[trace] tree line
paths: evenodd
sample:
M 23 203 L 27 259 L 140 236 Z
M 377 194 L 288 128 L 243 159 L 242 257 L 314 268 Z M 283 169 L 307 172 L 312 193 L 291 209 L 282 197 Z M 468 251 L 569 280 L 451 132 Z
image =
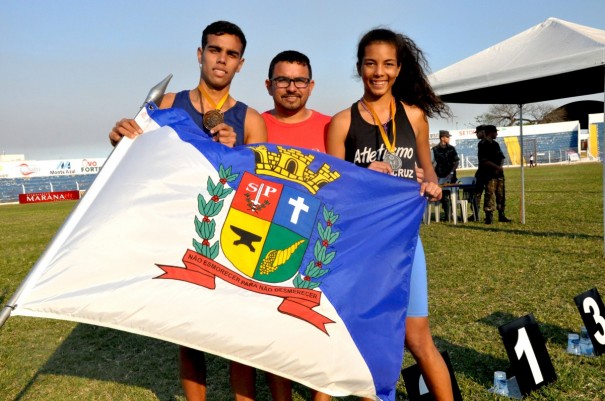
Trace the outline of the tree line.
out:
M 551 105 L 543 103 L 529 104 L 523 106 L 523 112 L 522 125 L 527 125 L 542 124 L 566 121 L 567 114 L 563 108 L 556 108 Z M 498 126 L 518 126 L 520 121 L 519 106 L 515 104 L 495 104 L 490 106 L 487 112 L 475 117 L 477 125 L 484 124 L 488 124 Z

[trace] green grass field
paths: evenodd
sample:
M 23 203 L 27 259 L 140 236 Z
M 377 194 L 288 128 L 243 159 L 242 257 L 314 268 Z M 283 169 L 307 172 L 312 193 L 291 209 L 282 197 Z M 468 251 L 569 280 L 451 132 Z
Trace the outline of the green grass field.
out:
M 490 226 L 479 223 L 458 224 L 434 223 L 420 228 L 428 260 L 431 325 L 438 348 L 449 352 L 464 401 L 505 399 L 488 393 L 495 370 L 507 370 L 509 364 L 497 326 L 532 312 L 539 324 L 558 377 L 557 381 L 527 396 L 526 400 L 605 400 L 605 355 L 597 358 L 575 357 L 565 353 L 568 331 L 578 332 L 582 323 L 572 297 L 593 287 L 605 294 L 605 262 L 603 250 L 602 164 L 575 164 L 562 166 L 544 166 L 525 170 L 526 225 L 519 224 L 520 172 L 518 168 L 507 170 L 507 214 L 514 223 L 496 223 Z M 56 401 L 77 400 L 184 400 L 177 375 L 177 347 L 172 344 L 109 329 L 68 322 L 12 316 L 0 330 L 0 400 Z M 6 303 L 75 204 L 71 201 L 49 204 L 0 206 L 2 249 L 0 255 L 0 305 Z M 231 400 L 226 361 L 209 355 L 209 401 Z M 269 399 L 263 375 L 258 374 L 258 400 Z M 295 386 L 295 401 L 309 399 L 306 389 Z M 406 399 L 405 387 L 400 379 L 398 399 Z M 403 366 L 415 363 L 407 354 Z

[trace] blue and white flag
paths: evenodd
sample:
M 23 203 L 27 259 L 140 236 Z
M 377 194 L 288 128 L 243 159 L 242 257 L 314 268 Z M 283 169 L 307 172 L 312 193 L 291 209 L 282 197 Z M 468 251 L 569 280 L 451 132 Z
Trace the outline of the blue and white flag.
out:
M 71 320 L 137 333 L 208 352 L 283 376 L 334 396 L 355 395 L 394 401 L 402 360 L 411 265 L 425 203 L 417 183 L 374 172 L 314 151 L 264 144 L 231 149 L 209 139 L 182 110 L 162 110 L 150 109 L 146 133 L 117 147 L 90 188 L 32 270 L 17 301 L 13 314 Z

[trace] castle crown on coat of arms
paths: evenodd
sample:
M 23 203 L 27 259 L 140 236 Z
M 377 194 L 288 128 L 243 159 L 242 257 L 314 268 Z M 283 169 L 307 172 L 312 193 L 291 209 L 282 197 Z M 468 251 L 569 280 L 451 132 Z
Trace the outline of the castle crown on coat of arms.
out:
M 316 194 L 323 186 L 334 181 L 340 177 L 340 173 L 330 171 L 330 166 L 324 163 L 316 172 L 309 169 L 310 165 L 316 156 L 309 154 L 306 155 L 297 149 L 281 147 L 277 145 L 278 153 L 269 151 L 266 146 L 260 145 L 251 149 L 255 151 L 256 173 L 294 181 L 306 187 L 312 194 Z

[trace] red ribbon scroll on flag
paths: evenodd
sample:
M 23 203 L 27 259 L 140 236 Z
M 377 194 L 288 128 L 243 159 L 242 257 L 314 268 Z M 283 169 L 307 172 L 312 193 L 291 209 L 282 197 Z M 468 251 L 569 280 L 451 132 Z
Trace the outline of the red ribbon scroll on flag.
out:
M 327 334 L 326 324 L 335 322 L 330 319 L 311 309 L 321 304 L 321 292 L 307 289 L 269 285 L 252 280 L 224 266 L 217 262 L 191 250 L 187 250 L 182 259 L 185 267 L 172 266 L 155 264 L 166 273 L 155 278 L 179 280 L 202 286 L 209 289 L 216 289 L 215 278 L 218 277 L 235 286 L 260 294 L 284 298 L 278 309 L 279 312 L 307 321 L 322 331 Z

